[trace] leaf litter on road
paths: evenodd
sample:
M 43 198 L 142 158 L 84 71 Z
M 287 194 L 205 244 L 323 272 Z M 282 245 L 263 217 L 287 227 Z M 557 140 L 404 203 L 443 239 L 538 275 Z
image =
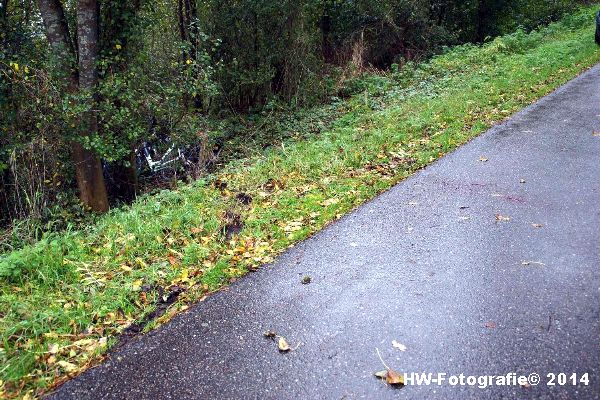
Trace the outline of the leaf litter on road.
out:
M 400 351 L 404 352 L 408 349 L 407 348 L 404 344 L 402 344 L 395 340 L 392 341 L 392 346 Z
M 272 340 L 277 342 L 277 346 L 278 350 L 282 353 L 286 353 L 295 350 L 302 344 L 298 343 L 293 349 L 290 345 L 286 338 L 282 336 L 277 334 L 276 331 L 268 330 L 262 333 L 264 337 Z
M 545 266 L 546 264 L 542 262 L 536 261 L 524 261 L 521 263 L 523 266 L 536 265 Z
M 291 350 L 291 349 L 288 342 L 287 341 L 284 337 L 279 337 L 278 344 L 278 348 L 280 352 L 287 352 Z
M 375 372 L 374 376 L 382 380 L 385 380 L 386 383 L 392 386 L 404 386 L 405 384 L 403 375 L 392 369 L 386 364 L 382 357 L 378 348 L 376 348 L 377 353 L 379 358 L 383 365 L 386 369 L 381 371 Z

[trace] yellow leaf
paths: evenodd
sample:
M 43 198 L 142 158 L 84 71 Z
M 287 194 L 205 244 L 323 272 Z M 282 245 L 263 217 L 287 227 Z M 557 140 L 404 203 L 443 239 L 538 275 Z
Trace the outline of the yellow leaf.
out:
M 133 282 L 132 286 L 132 290 L 134 291 L 138 291 L 140 290 L 143 283 L 143 280 L 137 280 Z
M 291 350 L 291 349 L 288 343 L 284 337 L 280 337 L 278 343 L 278 347 L 281 352 L 287 352 Z
M 134 260 L 141 266 L 139 267 L 146 268 L 147 268 L 147 264 L 139 257 L 138 257 Z
M 323 202 L 321 204 L 326 207 L 332 205 L 338 204 L 341 201 L 337 198 L 332 198 L 327 200 L 326 200 Z
M 48 345 L 48 352 L 51 354 L 57 354 L 59 351 L 59 345 L 55 343 Z
M 185 269 L 181 274 L 179 278 L 179 279 L 181 282 L 185 282 L 189 281 L 189 269 Z
M 56 363 L 68 373 L 77 370 L 77 366 L 76 365 L 66 361 L 62 360 Z
M 95 339 L 81 339 L 79 340 L 74 342 L 73 345 L 73 346 L 82 347 L 87 346 L 95 342 Z
M 287 232 L 293 232 L 298 231 L 302 229 L 303 223 L 302 221 L 292 221 L 294 222 L 290 222 L 286 227 L 285 225 L 284 230 Z

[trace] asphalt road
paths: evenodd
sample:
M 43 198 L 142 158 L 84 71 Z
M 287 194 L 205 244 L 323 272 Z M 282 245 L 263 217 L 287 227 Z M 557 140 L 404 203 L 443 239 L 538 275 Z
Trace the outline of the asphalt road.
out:
M 593 133 L 600 130 L 600 66 L 595 67 L 549 96 L 403 182 L 286 253 L 273 264 L 249 276 L 194 307 L 165 326 L 124 346 L 107 362 L 60 387 L 52 399 L 512 399 L 600 399 L 600 136 Z M 398 371 L 473 375 L 540 374 L 539 386 L 496 386 L 483 388 L 455 385 L 408 385 L 397 390 L 372 376 L 383 367 L 375 348 L 390 367 Z M 284 336 L 295 350 L 281 354 L 275 342 L 262 336 L 269 329 Z M 549 373 L 568 375 L 566 386 L 547 386 Z M 404 352 L 392 347 L 393 339 L 407 347 Z M 310 285 L 300 283 L 304 275 L 313 277 Z M 578 382 L 587 372 L 590 384 Z M 577 373 L 576 386 L 570 379 Z

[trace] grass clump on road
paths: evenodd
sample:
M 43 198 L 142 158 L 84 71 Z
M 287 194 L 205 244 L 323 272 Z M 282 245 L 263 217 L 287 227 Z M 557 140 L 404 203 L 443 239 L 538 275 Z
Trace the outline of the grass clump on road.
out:
M 600 51 L 593 41 L 593 9 L 589 7 L 556 23 L 531 33 L 519 32 L 493 40 L 483 46 L 467 45 L 457 47 L 418 66 L 407 65 L 388 74 L 364 76 L 359 82 L 365 89 L 342 104 L 347 111 L 330 129 L 313 138 L 286 143 L 253 157 L 233 162 L 221 172 L 175 190 L 141 198 L 133 206 L 111 212 L 88 230 L 47 237 L 36 244 L 2 256 L 0 267 L 0 397 L 36 396 L 98 361 L 121 333 L 154 327 L 213 291 L 272 260 L 275 255 L 386 189 L 576 76 L 582 71 L 600 61 Z

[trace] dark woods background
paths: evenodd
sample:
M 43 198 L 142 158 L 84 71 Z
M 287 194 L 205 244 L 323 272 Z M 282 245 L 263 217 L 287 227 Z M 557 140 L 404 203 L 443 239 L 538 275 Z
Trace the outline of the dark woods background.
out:
M 232 138 L 243 144 L 245 137 L 231 128 L 233 120 L 243 124 L 250 116 L 272 109 L 296 110 L 326 102 L 333 96 L 348 96 L 347 80 L 362 71 L 404 67 L 456 43 L 479 42 L 521 28 L 527 30 L 556 19 L 577 5 L 571 0 L 526 0 L 500 1 L 478 0 L 303 0 L 236 0 L 232 1 L 156 0 L 115 1 L 111 0 L 0 0 L 0 225 L 17 225 L 25 219 L 58 226 L 41 228 L 58 229 L 92 209 L 101 213 L 117 201 L 130 201 L 139 190 L 140 173 L 146 188 L 161 184 L 159 168 L 144 172 L 143 163 L 165 154 L 172 158 L 181 146 L 191 149 L 183 158 L 185 175 L 194 178 L 217 162 L 218 152 L 224 141 Z M 179 170 L 171 169 L 169 179 Z

